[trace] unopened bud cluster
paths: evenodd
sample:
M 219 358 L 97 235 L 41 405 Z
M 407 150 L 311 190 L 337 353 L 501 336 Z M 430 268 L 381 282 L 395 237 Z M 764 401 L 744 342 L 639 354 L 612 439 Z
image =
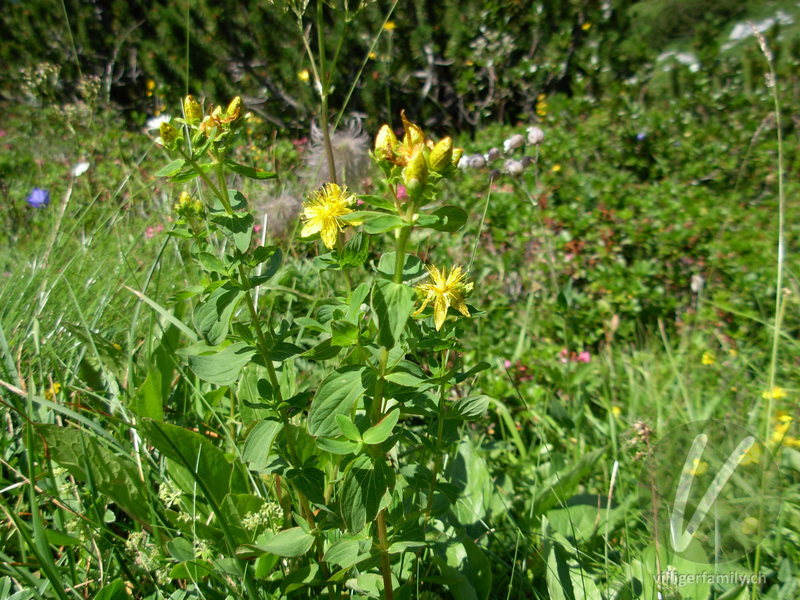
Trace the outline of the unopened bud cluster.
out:
M 202 217 L 204 212 L 204 205 L 200 200 L 192 198 L 188 192 L 184 191 L 180 195 L 178 200 L 174 206 L 174 210 L 179 216 L 188 218 L 197 217 Z
M 179 125 L 184 124 L 188 126 L 193 137 L 199 133 L 217 142 L 221 141 L 237 128 L 243 119 L 243 105 L 241 97 L 237 96 L 229 104 L 225 110 L 221 105 L 210 107 L 205 117 L 201 106 L 192 95 L 187 95 L 183 102 L 184 118 L 175 119 L 174 123 Z M 179 129 L 171 122 L 163 122 L 159 127 L 159 138 L 155 141 L 168 149 L 174 150 L 182 138 Z
M 544 139 L 544 132 L 537 126 L 527 127 L 526 135 L 515 134 L 504 140 L 502 152 L 499 148 L 491 148 L 486 154 L 475 154 L 463 156 L 458 163 L 458 168 L 463 170 L 474 169 L 482 169 L 489 166 L 496 176 L 502 173 L 518 178 L 535 159 L 530 156 L 524 156 L 519 159 L 512 158 L 512 154 L 520 148 L 540 146 Z M 499 168 L 492 165 L 503 158 L 502 164 Z
M 384 124 L 377 133 L 373 154 L 379 165 L 389 173 L 394 167 L 400 168 L 403 182 L 410 197 L 414 199 L 420 196 L 431 178 L 452 176 L 464 150 L 453 146 L 451 137 L 446 137 L 436 142 L 428 138 L 419 126 L 409 121 L 403 110 L 401 114 L 404 130 L 403 140 L 398 140 L 394 132 L 388 124 Z

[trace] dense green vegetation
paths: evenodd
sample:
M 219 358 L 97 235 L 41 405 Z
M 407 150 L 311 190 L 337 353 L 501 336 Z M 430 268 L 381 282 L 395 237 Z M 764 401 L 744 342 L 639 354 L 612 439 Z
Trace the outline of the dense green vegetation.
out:
M 0 127 L 0 400 L 4 417 L 0 441 L 0 598 L 343 598 L 463 599 L 794 598 L 800 586 L 800 472 L 797 220 L 799 12 L 785 3 L 691 2 L 412 2 L 353 6 L 208 3 L 65 3 L 13 3 L 0 17 L 9 36 L 0 46 L 3 121 Z M 653 504 L 674 502 L 673 485 L 683 476 L 695 477 L 687 513 L 696 514 L 703 494 L 730 455 L 740 466 L 688 549 L 677 553 L 667 517 L 652 518 Z M 697 432 L 711 439 L 707 452 L 693 461 L 689 449 Z M 749 17 L 765 36 L 733 35 Z M 329 142 L 337 169 L 331 173 L 324 124 L 338 124 Z M 432 268 L 464 271 L 445 285 Z M 334 178 L 355 197 L 321 187 Z M 758 438 L 751 450 L 736 448 L 748 432 Z M 335 204 L 339 234 L 325 230 Z M 204 107 L 182 103 L 187 87 Z M 172 125 L 145 123 L 166 113 Z

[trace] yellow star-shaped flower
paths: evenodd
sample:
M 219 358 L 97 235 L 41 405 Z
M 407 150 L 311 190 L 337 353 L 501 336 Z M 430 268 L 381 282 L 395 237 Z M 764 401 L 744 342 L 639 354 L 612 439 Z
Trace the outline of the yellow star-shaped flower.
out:
M 353 225 L 357 223 L 345 221 L 339 218 L 354 211 L 350 207 L 355 203 L 355 196 L 348 193 L 347 188 L 333 183 L 328 183 L 315 193 L 303 206 L 303 219 L 305 223 L 301 232 L 301 237 L 308 237 L 318 233 L 327 248 L 333 249 L 336 244 L 338 234 L 346 225 Z
M 448 275 L 446 269 L 439 270 L 436 266 L 430 266 L 429 271 L 431 281 L 416 287 L 420 292 L 424 293 L 425 297 L 421 306 L 414 314 L 416 316 L 422 313 L 429 303 L 433 302 L 434 312 L 434 323 L 437 331 L 441 329 L 447 315 L 448 308 L 452 306 L 467 318 L 471 315 L 464 301 L 465 297 L 473 290 L 473 283 L 466 283 L 466 275 L 462 273 L 461 267 L 454 267 Z

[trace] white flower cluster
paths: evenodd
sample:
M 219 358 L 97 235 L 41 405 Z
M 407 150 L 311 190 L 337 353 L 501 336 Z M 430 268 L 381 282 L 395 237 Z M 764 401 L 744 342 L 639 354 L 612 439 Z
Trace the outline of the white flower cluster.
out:
M 528 165 L 535 161 L 532 157 L 524 156 L 520 159 L 515 159 L 510 156 L 514 151 L 525 146 L 538 146 L 544 141 L 544 133 L 538 126 L 529 126 L 526 131 L 527 135 L 515 134 L 504 140 L 502 153 L 498 148 L 492 148 L 485 154 L 478 154 L 464 155 L 458 163 L 458 167 L 463 170 L 474 169 L 480 169 L 489 166 L 505 156 L 501 169 L 493 169 L 497 174 L 504 173 L 514 177 L 520 176 Z
M 247 513 L 242 520 L 242 524 L 246 529 L 253 530 L 257 529 L 262 526 L 270 526 L 278 520 L 282 514 L 282 509 L 276 502 L 266 502 L 259 511 Z

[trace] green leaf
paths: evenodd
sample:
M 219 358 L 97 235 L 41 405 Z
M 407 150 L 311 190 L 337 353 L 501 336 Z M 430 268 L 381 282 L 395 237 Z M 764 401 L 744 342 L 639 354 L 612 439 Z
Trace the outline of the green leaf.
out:
M 361 399 L 374 382 L 374 374 L 365 366 L 353 366 L 341 367 L 323 380 L 311 404 L 308 419 L 308 432 L 313 436 L 322 436 L 333 437 L 339 435 L 339 429 L 336 419 L 336 415 L 348 415 L 357 401 Z
M 242 452 L 242 460 L 247 463 L 249 468 L 253 470 L 259 471 L 266 468 L 270 455 L 272 445 L 275 439 L 282 429 L 284 425 L 282 422 L 274 420 L 265 420 L 257 423 L 251 430 L 246 439 Z
M 426 274 L 426 270 L 422 261 L 416 255 L 410 254 L 406 254 L 404 259 L 403 272 L 403 281 L 407 283 L 421 277 Z M 386 278 L 393 280 L 396 266 L 396 252 L 388 252 L 381 255 L 377 270 L 381 274 Z
M 585 476 L 593 470 L 594 465 L 605 452 L 605 448 L 598 448 L 590 453 L 584 455 L 569 469 L 560 469 L 542 482 L 537 486 L 538 490 L 534 499 L 534 505 L 539 513 L 542 514 L 565 499 L 571 496 Z
M 217 214 L 210 217 L 210 220 L 217 224 L 222 232 L 233 241 L 234 245 L 240 252 L 245 253 L 249 248 L 251 242 L 253 227 L 253 216 L 249 213 L 239 213 L 235 212 L 229 215 L 227 214 Z
M 339 255 L 339 263 L 342 268 L 352 266 L 356 267 L 363 265 L 367 258 L 369 253 L 369 236 L 361 231 L 357 231 L 348 241 L 344 248 Z
M 253 250 L 251 266 L 255 267 L 267 261 L 266 266 L 262 269 L 260 274 L 251 278 L 251 285 L 257 285 L 266 281 L 276 274 L 282 262 L 282 252 L 279 248 L 272 246 L 265 247 L 261 246 Z
M 149 523 L 150 515 L 146 498 L 142 493 L 142 485 L 135 465 L 130 459 L 115 454 L 101 444 L 90 434 L 80 429 L 63 427 L 55 425 L 38 425 L 36 429 L 55 462 L 69 471 L 72 476 L 85 483 L 90 479 L 98 491 L 109 498 L 128 514 L 143 523 Z
M 347 440 L 334 439 L 321 437 L 316 440 L 317 447 L 324 451 L 339 455 L 346 455 L 356 453 L 361 448 L 361 444 Z
M 303 555 L 310 549 L 314 542 L 315 538 L 300 527 L 293 527 L 279 532 L 266 542 L 257 544 L 258 548 L 266 552 L 283 557 L 294 557 Z
M 358 195 L 357 198 L 370 205 L 376 208 L 384 209 L 390 211 L 396 211 L 397 209 L 394 202 L 382 196 L 372 195 Z
M 331 344 L 338 346 L 349 346 L 355 344 L 358 339 L 358 335 L 359 331 L 358 326 L 347 321 L 338 320 L 331 323 L 331 330 L 332 334 L 331 339 Z
M 300 491 L 312 502 L 318 504 L 324 504 L 325 476 L 323 472 L 317 468 L 304 466 L 298 469 L 290 469 L 285 475 L 296 487 Z
M 254 179 L 261 180 L 272 179 L 277 177 L 277 173 L 266 171 L 241 164 L 231 159 L 227 159 L 224 164 L 232 171 L 243 176 Z
M 447 232 L 454 232 L 463 227 L 467 220 L 467 213 L 462 209 L 456 206 L 446 205 L 437 209 L 430 215 L 422 215 L 417 222 L 417 226 Z
M 341 351 L 342 346 L 333 344 L 332 339 L 327 339 L 312 348 L 300 354 L 301 357 L 316 361 L 327 360 L 336 356 Z
M 551 544 L 547 560 L 546 578 L 549 597 L 553 600 L 602 600 L 603 596 L 600 593 L 592 578 L 592 574 L 586 572 L 582 566 L 574 561 L 559 544 Z
M 148 417 L 159 421 L 163 420 L 162 374 L 162 371 L 155 365 L 151 365 L 144 381 L 137 390 L 130 404 L 131 410 L 141 417 Z
M 256 353 L 256 349 L 242 342 L 238 342 L 225 347 L 211 346 L 200 343 L 188 347 L 182 352 L 188 355 L 190 367 L 199 378 L 216 385 L 230 385 L 236 381 L 241 370 Z
M 207 343 L 213 346 L 220 344 L 227 338 L 231 319 L 239 303 L 245 295 L 244 291 L 224 286 L 215 290 L 201 303 L 194 309 L 194 323 L 197 330 L 205 339 Z
M 457 540 L 452 540 L 438 548 L 434 556 L 448 589 L 454 597 L 460 600 L 487 600 L 492 589 L 492 567 L 482 551 L 469 539 L 462 538 Z
M 157 422 L 150 419 L 143 419 L 139 426 L 143 436 L 164 456 L 174 461 L 187 470 L 201 485 L 202 492 L 209 495 L 220 506 L 228 493 L 244 493 L 246 489 L 242 472 L 226 458 L 224 452 L 218 448 L 204 436 L 175 425 Z
M 94 600 L 130 600 L 130 596 L 128 594 L 125 582 L 121 579 L 117 579 L 104 587 L 94 596 Z
M 157 177 L 170 177 L 176 174 L 187 164 L 185 159 L 176 159 L 168 164 L 154 174 Z
M 388 466 L 383 457 L 373 462 L 368 456 L 362 455 L 355 458 L 348 468 L 344 480 L 340 502 L 342 516 L 348 528 L 354 534 L 363 530 L 367 522 L 374 520 L 377 515 L 382 497 L 393 484 L 394 474 Z
M 413 289 L 406 285 L 386 280 L 379 280 L 374 283 L 372 298 L 372 307 L 376 314 L 378 322 L 378 340 L 381 346 L 390 349 L 397 345 L 404 330 L 407 321 L 414 307 L 416 294 Z
M 365 557 L 365 553 L 371 544 L 370 540 L 357 536 L 343 536 L 331 545 L 325 553 L 323 557 L 323 561 L 333 564 L 339 565 L 343 570 L 352 567 Z
M 447 417 L 451 418 L 467 420 L 477 420 L 485 413 L 488 408 L 490 397 L 483 395 L 471 396 L 460 399 L 451 404 L 451 410 L 447 412 Z
M 358 428 L 350 419 L 346 414 L 336 414 L 336 420 L 337 424 L 343 435 L 350 440 L 356 442 L 362 441 L 361 434 Z
M 361 222 L 363 231 L 370 234 L 378 234 L 387 232 L 408 225 L 406 221 L 397 215 L 387 213 L 370 211 L 355 211 L 341 217 L 342 220 L 349 221 Z
M 391 411 L 386 415 L 376 424 L 365 431 L 363 435 L 363 441 L 367 444 L 373 445 L 383 443 L 391 435 L 395 425 L 397 424 L 400 414 L 399 408 Z

